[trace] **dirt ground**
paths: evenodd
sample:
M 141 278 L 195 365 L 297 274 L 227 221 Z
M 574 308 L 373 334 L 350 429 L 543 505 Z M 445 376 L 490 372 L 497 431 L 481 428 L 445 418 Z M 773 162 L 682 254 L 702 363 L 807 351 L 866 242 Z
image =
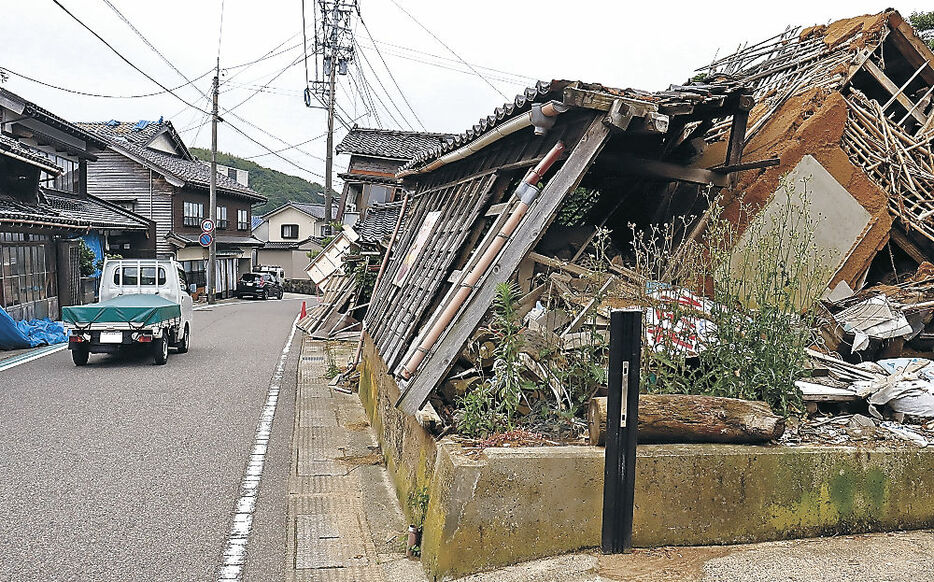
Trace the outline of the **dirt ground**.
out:
M 676 580 L 686 582 L 742 582 L 749 581 L 842 582 L 847 581 L 874 582 L 930 579 L 934 573 L 934 531 L 914 531 L 773 542 L 733 546 L 675 547 L 635 550 L 631 555 L 599 556 L 599 574 L 603 579 L 620 581 L 657 582 Z

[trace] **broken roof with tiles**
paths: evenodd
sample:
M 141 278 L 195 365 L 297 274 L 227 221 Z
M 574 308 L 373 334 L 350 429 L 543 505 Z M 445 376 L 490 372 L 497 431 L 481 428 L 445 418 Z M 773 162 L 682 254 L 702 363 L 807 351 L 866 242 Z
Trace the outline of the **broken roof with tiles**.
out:
M 102 138 L 116 151 L 158 172 L 167 178 L 174 178 L 186 186 L 202 189 L 210 187 L 211 170 L 210 165 L 194 158 L 170 122 L 161 118 L 157 121 L 119 122 L 115 120 L 104 122 L 78 123 L 77 125 Z M 266 202 L 266 198 L 250 188 L 241 184 L 218 171 L 216 181 L 217 189 L 225 194 L 247 199 L 254 203 Z
M 717 78 L 727 76 L 751 87 L 758 103 L 749 113 L 749 126 L 744 140 L 746 153 L 752 157 L 775 157 L 781 161 L 777 166 L 742 176 L 734 191 L 743 193 L 744 203 L 757 205 L 770 198 L 783 174 L 793 171 L 807 155 L 818 172 L 827 174 L 871 216 L 866 226 L 852 225 L 854 239 L 830 285 L 843 281 L 857 290 L 866 277 L 879 250 L 892 245 L 918 263 L 934 251 L 934 149 L 930 144 L 934 131 L 934 54 L 897 11 L 889 11 L 840 20 L 826 25 L 790 28 L 771 38 L 747 46 L 698 70 L 699 75 Z M 706 153 L 711 163 L 724 150 L 728 123 L 715 124 L 706 137 L 711 146 Z
M 399 160 L 410 160 L 422 152 L 436 148 L 440 146 L 454 136 L 450 134 L 364 128 L 354 126 L 350 131 L 336 147 L 336 153 L 353 154 Z
M 707 188 L 727 186 L 732 172 L 760 165 L 741 165 L 742 140 L 733 140 L 733 147 L 715 164 L 697 168 L 693 162 L 705 147 L 704 136 L 716 121 L 737 119 L 736 136 L 745 133 L 745 113 L 755 105 L 749 90 L 737 81 L 725 77 L 655 92 L 613 88 L 599 84 L 563 80 L 538 83 L 458 136 L 416 156 L 398 174 L 410 192 L 400 231 L 367 313 L 365 328 L 376 352 L 399 382 L 402 393 L 397 405 L 409 414 L 421 408 L 447 375 L 470 336 L 483 321 L 492 302 L 496 285 L 513 278 L 522 262 L 542 251 L 566 261 L 581 255 L 593 239 L 595 227 L 607 226 L 624 237 L 630 222 L 645 224 L 705 209 Z M 500 234 L 507 223 L 516 227 L 508 236 Z M 528 193 L 543 183 L 540 195 L 529 198 Z M 464 288 L 472 290 L 460 300 Z

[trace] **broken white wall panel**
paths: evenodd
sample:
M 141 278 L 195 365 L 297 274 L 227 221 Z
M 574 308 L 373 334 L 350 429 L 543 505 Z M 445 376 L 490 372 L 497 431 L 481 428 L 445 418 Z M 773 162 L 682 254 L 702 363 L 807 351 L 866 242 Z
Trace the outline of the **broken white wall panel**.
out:
M 812 155 L 806 155 L 787 176 L 787 187 L 781 186 L 776 190 L 767 205 L 756 215 L 752 225 L 742 235 L 733 252 L 730 265 L 733 277 L 747 281 L 751 286 L 760 273 L 758 249 L 766 248 L 770 243 L 762 240 L 781 232 L 785 239 L 780 242 L 782 248 L 792 248 L 792 237 L 805 237 L 813 230 L 813 241 L 807 261 L 810 266 L 827 271 L 825 286 L 830 283 L 845 261 L 851 249 L 858 243 L 870 224 L 872 217 Z M 781 225 L 790 216 L 799 218 L 796 224 L 797 230 L 788 230 Z M 772 261 L 772 256 L 763 259 Z M 797 305 L 803 309 L 807 305 Z

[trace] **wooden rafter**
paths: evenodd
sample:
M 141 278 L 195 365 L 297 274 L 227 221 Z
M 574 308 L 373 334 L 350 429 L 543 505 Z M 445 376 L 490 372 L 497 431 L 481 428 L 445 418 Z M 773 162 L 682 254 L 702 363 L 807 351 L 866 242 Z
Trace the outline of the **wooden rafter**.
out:
M 872 75 L 905 109 L 910 111 L 913 117 L 922 125 L 926 124 L 928 120 L 926 116 L 919 111 L 913 102 L 901 91 L 900 87 L 893 82 L 872 60 L 867 60 L 864 64 L 864 69 Z

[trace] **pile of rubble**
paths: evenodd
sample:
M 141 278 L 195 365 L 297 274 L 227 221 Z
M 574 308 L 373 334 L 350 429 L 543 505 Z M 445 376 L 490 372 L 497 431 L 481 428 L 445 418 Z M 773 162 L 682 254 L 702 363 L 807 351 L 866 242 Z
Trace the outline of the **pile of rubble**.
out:
M 820 331 L 824 343 L 823 350 L 808 350 L 812 361 L 811 377 L 795 383 L 803 393 L 810 412 L 815 413 L 820 409 L 864 407 L 869 415 L 881 422 L 884 416 L 901 422 L 906 418 L 926 421 L 934 418 L 934 361 L 927 356 L 934 356 L 934 265 L 924 262 L 918 269 L 915 275 L 903 282 L 890 285 L 876 285 L 844 297 L 833 297 L 842 291 L 839 287 L 819 306 L 825 311 Z
M 787 423 L 785 431 L 778 441 L 782 445 L 792 446 L 808 444 L 845 445 L 856 445 L 869 446 L 879 444 L 900 444 L 909 443 L 922 447 L 934 444 L 934 420 L 921 424 L 909 424 L 893 421 L 876 419 L 860 414 L 842 414 L 799 420 L 795 419 Z

